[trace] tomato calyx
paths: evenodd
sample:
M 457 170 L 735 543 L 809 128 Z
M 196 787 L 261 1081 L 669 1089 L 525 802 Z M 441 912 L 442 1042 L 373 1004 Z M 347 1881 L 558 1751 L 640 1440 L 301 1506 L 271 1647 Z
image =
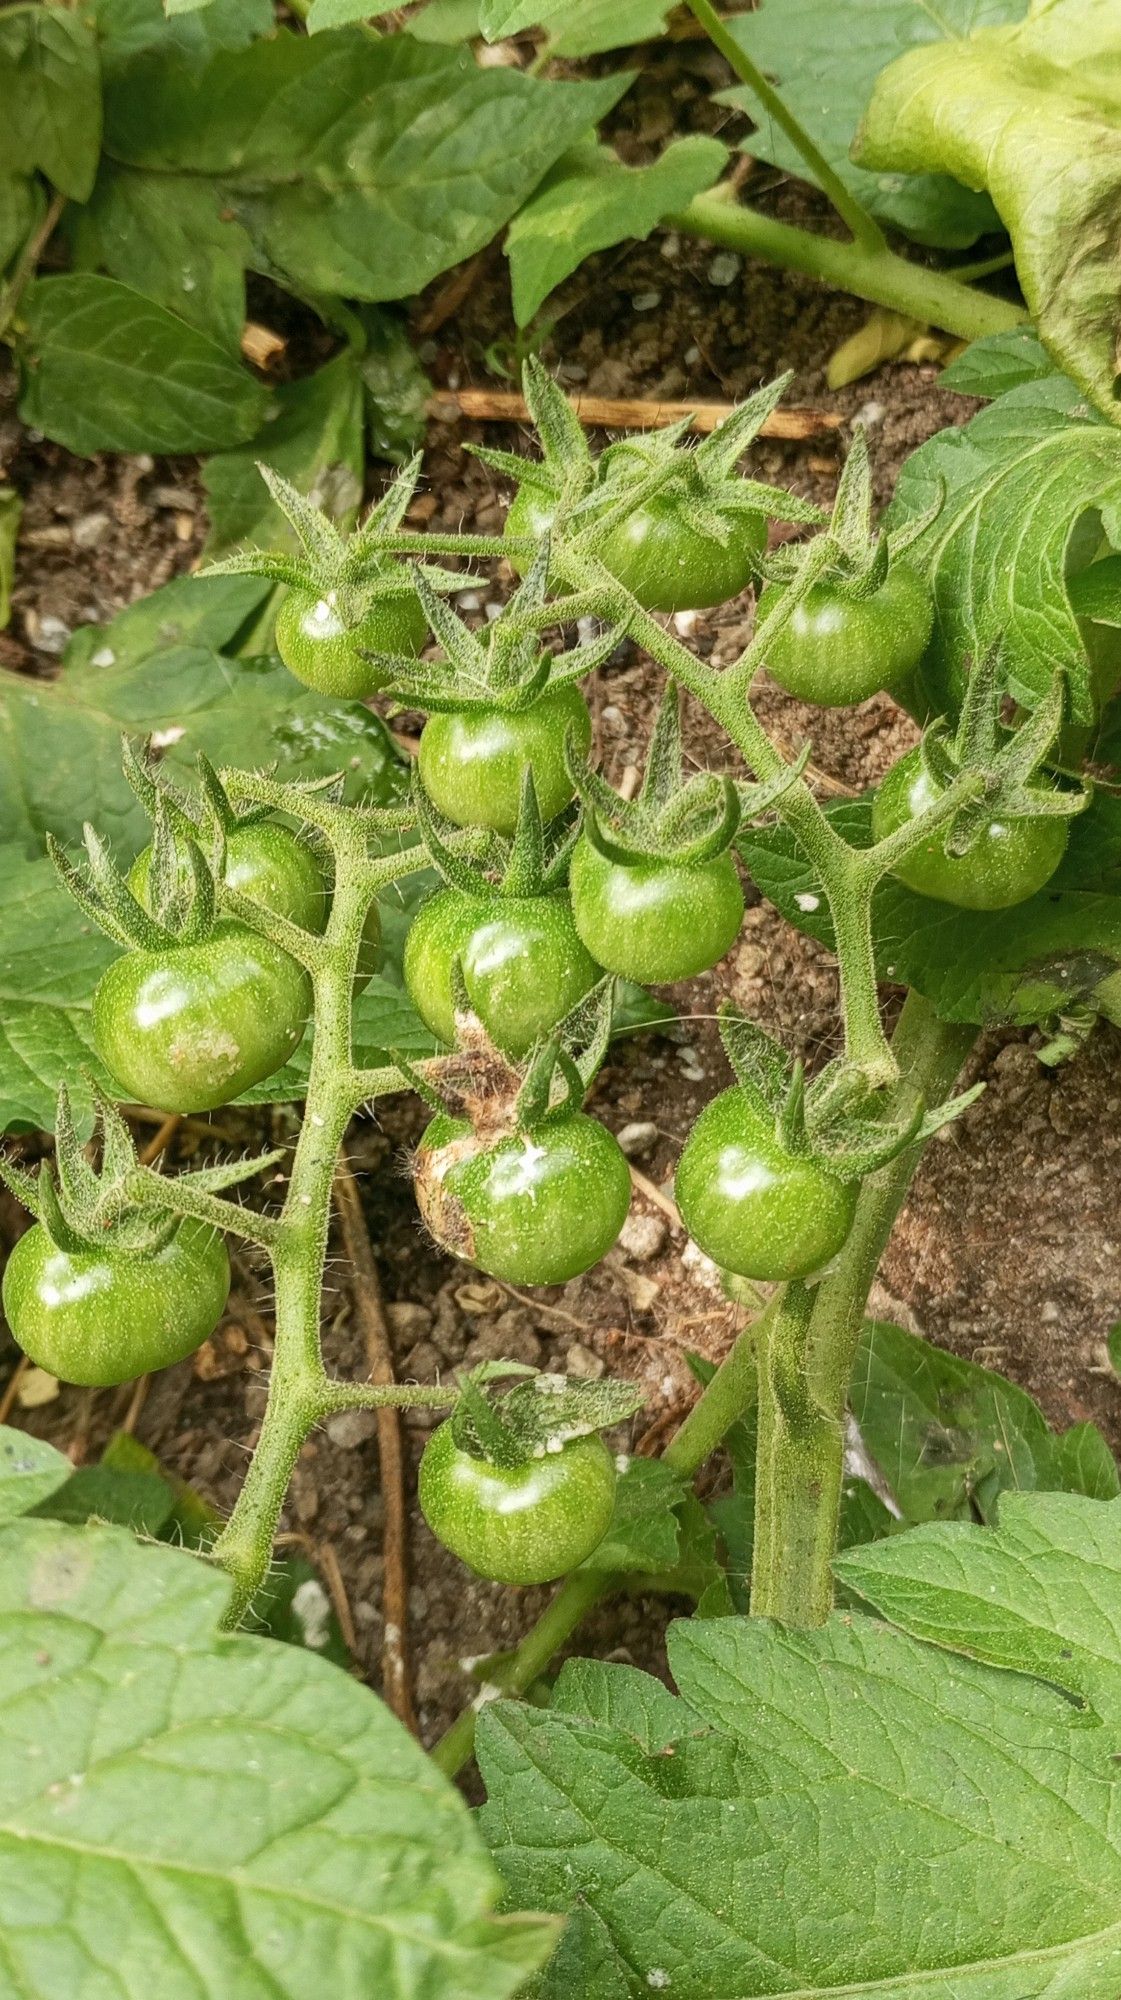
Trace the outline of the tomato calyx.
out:
M 416 603 L 416 577 L 423 574 L 430 590 L 463 589 L 464 576 L 428 565 L 411 567 L 393 556 L 385 545 L 400 527 L 414 494 L 421 463 L 419 452 L 402 470 L 359 527 L 349 534 L 342 533 L 332 519 L 272 468 L 261 463 L 258 468 L 272 500 L 289 525 L 298 546 L 298 553 L 253 549 L 211 562 L 200 573 L 206 576 L 251 574 L 269 578 L 308 599 L 309 638 L 323 641 L 347 640 L 361 650 L 362 629 L 381 607 Z
M 523 391 L 543 449 L 539 462 L 486 447 L 471 447 L 477 457 L 518 484 L 518 508 L 578 542 L 590 554 L 602 554 L 618 528 L 649 505 L 664 503 L 684 532 L 724 549 L 763 515 L 808 526 L 822 520 L 820 510 L 782 490 L 735 474 L 737 462 L 754 440 L 791 380 L 789 373 L 760 389 L 698 444 L 684 442 L 692 424 L 689 416 L 655 433 L 623 439 L 594 458 L 580 422 L 564 394 L 537 359 L 530 358 L 523 371 Z
M 983 1092 L 980 1084 L 943 1104 L 928 1108 L 920 1095 L 908 1086 L 885 1087 L 871 1083 L 861 1067 L 844 1057 L 833 1060 L 808 1083 L 802 1062 L 791 1063 L 785 1050 L 758 1025 L 727 1004 L 720 1009 L 720 1034 L 730 1065 L 758 1115 L 770 1124 L 777 1145 L 789 1156 L 811 1160 L 841 1182 L 857 1182 L 887 1164 L 908 1146 L 924 1141 L 957 1117 Z
M 94 1105 L 94 1138 L 100 1149 L 100 1165 L 93 1165 L 77 1132 L 68 1086 L 59 1088 L 55 1119 L 55 1157 L 53 1165 L 44 1159 L 35 1174 L 0 1158 L 0 1179 L 40 1224 L 53 1247 L 71 1255 L 109 1251 L 140 1260 L 157 1256 L 176 1234 L 187 1210 L 175 1207 L 176 1189 L 216 1194 L 266 1170 L 284 1156 L 280 1148 L 262 1156 L 182 1173 L 173 1182 L 140 1164 L 128 1125 L 115 1106 L 91 1077 L 89 1085 Z

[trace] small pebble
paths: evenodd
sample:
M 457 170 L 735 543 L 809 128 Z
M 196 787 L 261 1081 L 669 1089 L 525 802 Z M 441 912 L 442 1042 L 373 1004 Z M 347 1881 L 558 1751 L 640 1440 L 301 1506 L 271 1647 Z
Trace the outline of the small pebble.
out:
M 741 259 L 736 253 L 725 251 L 714 256 L 709 265 L 707 274 L 710 284 L 722 288 L 730 286 L 735 280 L 741 268 Z
M 645 1262 L 657 1257 L 667 1243 L 668 1231 L 665 1221 L 659 1216 L 637 1212 L 629 1215 L 622 1228 L 618 1241 L 619 1246 L 629 1257 L 638 1262 Z
M 606 1365 L 602 1358 L 580 1343 L 573 1343 L 568 1349 L 565 1356 L 566 1372 L 573 1380 L 598 1380 L 606 1373 Z
M 38 622 L 38 627 L 33 639 L 36 649 L 53 656 L 58 656 L 63 653 L 71 636 L 71 628 L 62 619 L 49 614 L 41 617 Z
M 632 295 L 631 303 L 632 309 L 636 312 L 646 312 L 654 310 L 661 302 L 661 293 L 655 289 Z
M 354 1409 L 338 1413 L 327 1422 L 326 1435 L 331 1443 L 344 1450 L 354 1450 L 366 1443 L 375 1435 L 377 1426 L 376 1412 L 371 1409 Z
M 619 1146 L 627 1157 L 640 1157 L 653 1147 L 658 1137 L 658 1128 L 652 1121 L 634 1121 L 626 1124 L 616 1135 Z
M 110 531 L 112 523 L 109 516 L 105 512 L 93 511 L 82 516 L 73 522 L 71 532 L 74 543 L 80 548 L 92 548 L 98 546 Z

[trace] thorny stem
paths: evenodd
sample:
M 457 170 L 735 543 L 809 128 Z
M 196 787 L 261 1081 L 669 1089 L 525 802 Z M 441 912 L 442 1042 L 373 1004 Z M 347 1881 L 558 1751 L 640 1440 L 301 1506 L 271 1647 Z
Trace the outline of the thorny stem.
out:
M 780 96 L 764 76 L 708 0 L 686 0 L 691 12 L 741 81 L 749 87 L 770 118 L 780 127 L 802 158 L 813 181 L 822 189 L 858 244 L 871 253 L 886 251 L 886 241 L 878 224 L 847 187 Z

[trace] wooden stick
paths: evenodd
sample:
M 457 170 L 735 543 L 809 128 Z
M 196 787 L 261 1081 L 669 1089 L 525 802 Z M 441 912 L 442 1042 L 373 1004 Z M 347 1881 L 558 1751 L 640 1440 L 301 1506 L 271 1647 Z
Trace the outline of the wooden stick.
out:
M 612 398 L 576 394 L 568 399 L 579 420 L 589 427 L 632 430 L 663 427 L 689 416 L 691 430 L 710 433 L 737 407 L 731 403 L 664 401 Z M 442 390 L 429 401 L 428 415 L 447 421 L 454 415 L 484 421 L 525 422 L 530 415 L 524 399 L 516 393 L 496 390 L 463 389 Z M 839 431 L 845 420 L 837 413 L 803 407 L 787 407 L 774 410 L 761 427 L 760 436 L 799 441 Z
M 376 1413 L 384 1519 L 383 1542 L 384 1572 L 383 1595 L 384 1636 L 382 1658 L 383 1695 L 390 1708 L 416 1737 L 420 1734 L 410 1684 L 408 1637 L 407 1519 L 405 1510 L 403 1453 L 399 1411 L 382 1406 Z M 382 1303 L 380 1284 L 362 1209 L 357 1181 L 347 1166 L 340 1166 L 335 1182 L 335 1198 L 346 1255 L 351 1267 L 351 1289 L 356 1319 L 365 1339 L 370 1381 L 390 1385 L 395 1380 L 389 1336 Z

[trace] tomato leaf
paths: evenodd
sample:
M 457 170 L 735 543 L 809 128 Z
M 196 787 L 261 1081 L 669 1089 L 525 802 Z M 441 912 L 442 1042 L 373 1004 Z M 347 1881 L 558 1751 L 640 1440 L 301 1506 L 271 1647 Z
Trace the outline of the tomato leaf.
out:
M 216 1632 L 228 1590 L 221 1573 L 194 1557 L 159 1546 L 142 1547 L 122 1530 L 23 1520 L 5 1529 L 0 1574 L 0 1628 L 4 1629 L 0 1825 L 5 1854 L 3 1909 L 6 1954 L 27 2000 L 51 2000 L 102 1980 L 107 1961 L 120 1994 L 267 1992 L 278 2000 L 319 2000 L 327 1965 L 337 2000 L 394 1992 L 406 2000 L 452 1991 L 472 2000 L 509 2000 L 542 1961 L 555 1929 L 538 1916 L 494 1917 L 498 1883 L 464 1803 L 379 1700 L 345 1673 L 303 1648 Z M 76 1889 L 95 1871 L 97 1894 Z
M 115 279 L 86 273 L 37 280 L 26 297 L 26 326 L 19 346 L 24 385 L 19 409 L 23 421 L 75 452 L 86 456 L 101 450 L 183 452 L 212 449 L 255 434 L 267 406 L 267 392 L 228 352 L 185 320 Z
M 286 32 L 194 67 L 153 59 L 132 65 L 110 81 L 106 99 L 106 150 L 114 160 L 162 178 L 188 175 L 208 180 L 251 235 L 256 265 L 299 289 L 373 301 L 407 296 L 490 241 L 563 152 L 611 107 L 630 82 L 626 75 L 584 83 L 552 83 L 505 68 L 479 69 L 459 51 L 425 47 L 408 35 L 375 36 L 347 28 L 311 37 Z
M 1106 415 L 1117 422 L 1118 302 L 1114 218 L 1121 200 L 1121 122 L 1116 77 L 1121 57 L 1121 27 L 1116 8 L 1099 0 L 1049 0 L 1012 25 L 978 27 L 902 55 L 879 75 L 853 152 L 864 167 L 884 172 L 944 171 L 972 189 L 987 189 L 1013 242 L 1017 275 L 1042 340 L 1061 366 Z
M 1100 539 L 1121 547 L 1121 436 L 1088 407 L 1074 385 L 1059 375 L 1024 383 L 978 413 L 966 427 L 941 431 L 906 460 L 887 522 L 897 526 L 943 501 L 936 516 L 907 553 L 930 577 L 936 600 L 935 632 L 921 671 L 933 711 L 955 713 L 960 702 L 966 658 L 975 658 L 1003 632 L 1013 694 L 1030 708 L 1048 692 L 1057 668 L 1067 674 L 1072 712 L 1080 722 L 1092 722 L 1097 708 L 1093 673 L 1066 587 L 1067 570 L 1098 555 Z
M 0 1426 L 0 1524 L 6 1525 L 46 1499 L 68 1481 L 73 1471 L 70 1461 L 47 1442 L 6 1426 Z
M 507 233 L 506 253 L 510 262 L 515 315 L 519 325 L 527 325 L 550 292 L 589 255 L 628 238 L 644 238 L 665 215 L 683 207 L 718 178 L 728 155 L 718 140 L 697 135 L 676 140 L 648 167 L 627 168 L 611 150 L 590 139 L 565 154 L 516 216 Z
M 0 274 L 5 270 L 30 235 L 45 206 L 41 184 L 32 181 L 19 173 L 9 173 L 0 166 Z
M 994 399 L 1026 383 L 1042 380 L 1058 371 L 1031 326 L 1025 326 L 972 341 L 941 373 L 938 385 L 966 395 Z
M 478 8 L 479 30 L 490 43 L 535 27 L 542 27 L 552 56 L 584 56 L 654 39 L 662 35 L 673 0 L 482 0 Z
M 56 6 L 16 5 L 0 10 L 0 101 L 4 106 L 4 121 L 0 129 L 0 174 L 41 171 L 61 193 L 77 201 L 86 201 L 93 185 L 101 142 L 101 98 L 97 46 L 88 26 L 78 13 Z
M 209 0 L 203 8 L 173 15 L 160 0 L 90 0 L 90 14 L 95 21 L 105 75 L 112 75 L 137 56 L 149 52 L 160 53 L 188 63 L 203 63 L 217 50 L 241 48 L 272 31 L 274 16 L 271 0 Z
M 157 177 L 120 168 L 105 161 L 91 200 L 82 218 L 80 237 L 81 263 L 102 266 L 110 275 L 164 306 L 236 356 L 245 319 L 245 267 L 251 250 L 247 236 L 235 221 L 221 218 L 215 191 L 211 185 L 184 177 Z
M 362 494 L 364 401 L 360 358 L 349 347 L 315 373 L 276 391 L 272 421 L 246 445 L 210 456 L 202 474 L 209 500 L 210 530 L 205 553 L 213 559 L 245 542 L 273 548 L 296 546 L 292 526 L 271 498 L 257 467 L 261 459 L 344 524 L 353 521 Z
M 1007 1495 L 997 1530 L 954 1524 L 915 1529 L 839 1558 L 838 1573 L 905 1631 L 852 1611 L 811 1632 L 737 1617 L 677 1621 L 667 1639 L 679 1700 L 627 1667 L 569 1672 L 548 1710 L 500 1699 L 480 1714 L 477 1750 L 489 1797 L 480 1819 L 515 1906 L 580 1911 L 542 1984 L 548 2000 L 640 2000 L 658 1990 L 682 2000 L 813 1999 L 1039 2000 L 1064 1988 L 1084 2000 L 1113 2000 L 1121 1973 L 1121 1847 L 1114 1808 L 1116 1725 L 1121 1703 L 1121 1505 L 1055 1495 Z
M 961 186 L 948 172 L 932 172 L 905 176 L 897 172 L 873 172 L 853 163 L 849 148 L 879 72 L 903 49 L 936 41 L 949 30 L 963 33 L 980 24 L 1015 19 L 1022 11 L 1025 0 L 943 0 L 936 9 L 919 0 L 765 0 L 754 12 L 733 15 L 726 24 L 754 61 L 779 87 L 787 104 L 854 195 L 878 218 L 920 242 L 944 248 L 965 247 L 998 225 L 990 199 Z M 810 177 L 801 156 L 745 86 L 723 94 L 746 111 L 758 127 L 744 143 L 744 150 L 806 180 Z

